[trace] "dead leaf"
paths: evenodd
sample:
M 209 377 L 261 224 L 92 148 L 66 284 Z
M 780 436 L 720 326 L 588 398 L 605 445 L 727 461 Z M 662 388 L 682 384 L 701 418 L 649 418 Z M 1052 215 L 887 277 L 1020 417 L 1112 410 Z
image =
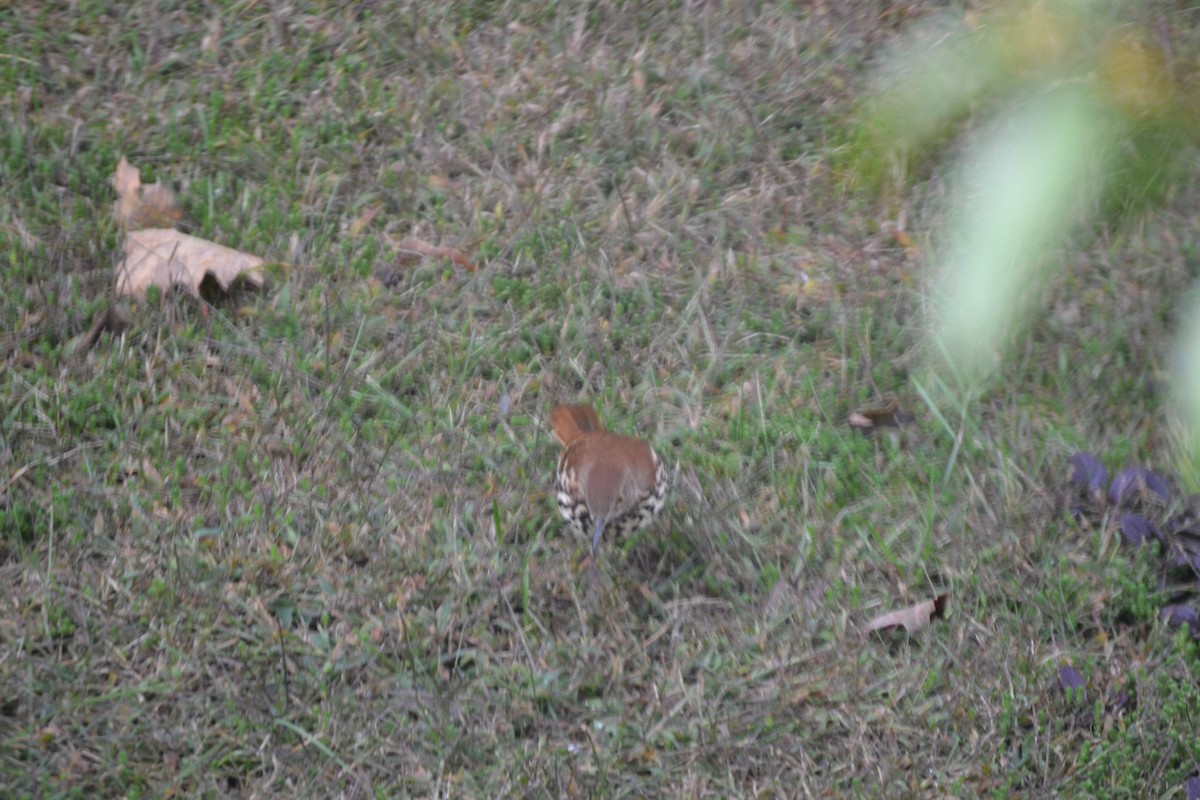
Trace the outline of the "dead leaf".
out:
M 214 16 L 209 22 L 205 33 L 201 40 L 200 46 L 202 54 L 207 58 L 215 60 L 218 54 L 219 46 L 223 31 L 222 20 L 220 16 Z
M 164 483 L 161 475 L 150 460 L 144 457 L 141 464 L 141 475 L 156 487 L 161 487 Z
M 382 209 L 382 205 L 377 204 L 368 208 L 359 215 L 356 219 L 352 221 L 349 227 L 349 234 L 353 236 L 361 235 L 364 229 L 372 222 Z
M 861 433 L 868 435 L 882 428 L 900 428 L 915 422 L 915 417 L 902 408 L 897 398 L 889 393 L 885 395 L 873 404 L 857 410 L 850 414 L 848 420 L 851 427 L 858 429 Z
M 122 157 L 111 182 L 118 196 L 113 208 L 114 216 L 122 227 L 129 230 L 171 226 L 181 218 L 182 212 L 174 195 L 167 187 L 157 183 L 143 186 L 140 179 L 140 171 Z
M 902 247 L 907 257 L 915 259 L 920 256 L 920 246 L 902 229 L 898 228 L 893 231 L 893 237 L 896 243 Z
M 200 286 L 206 276 L 211 275 L 224 291 L 241 275 L 256 286 L 262 286 L 264 279 L 258 268 L 264 263 L 264 259 L 203 239 L 187 235 L 171 229 L 149 229 L 131 232 L 126 238 L 124 245 L 125 257 L 116 269 L 116 286 L 118 295 L 130 295 L 142 299 L 150 286 L 157 286 L 165 290 L 174 285 L 184 286 L 193 296 L 200 297 Z
M 889 630 L 903 628 L 910 634 L 917 632 L 927 626 L 932 619 L 944 617 L 948 594 L 942 593 L 933 598 L 899 610 L 883 614 L 872 619 L 865 627 L 865 632 Z
M 459 249 L 454 247 L 433 245 L 414 237 L 408 237 L 399 242 L 396 246 L 397 252 L 435 258 L 447 258 L 470 272 L 476 272 L 477 266 Z

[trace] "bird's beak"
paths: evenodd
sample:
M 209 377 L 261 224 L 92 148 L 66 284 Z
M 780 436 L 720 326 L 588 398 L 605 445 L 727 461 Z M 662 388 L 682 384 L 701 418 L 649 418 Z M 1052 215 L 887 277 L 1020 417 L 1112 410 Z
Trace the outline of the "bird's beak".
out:
M 598 547 L 605 524 L 604 518 L 596 515 L 595 522 L 595 526 L 592 547 L 593 556 L 598 548 Z

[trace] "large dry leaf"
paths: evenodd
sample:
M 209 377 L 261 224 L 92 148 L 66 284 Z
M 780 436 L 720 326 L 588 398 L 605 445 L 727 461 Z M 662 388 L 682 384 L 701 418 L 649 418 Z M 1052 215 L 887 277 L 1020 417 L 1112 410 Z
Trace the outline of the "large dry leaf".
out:
M 210 274 L 224 291 L 241 275 L 256 286 L 263 285 L 263 277 L 258 268 L 265 262 L 261 258 L 171 229 L 148 229 L 128 233 L 124 245 L 125 257 L 116 269 L 116 286 L 118 295 L 129 295 L 142 298 L 150 286 L 157 286 L 165 290 L 174 285 L 182 285 L 193 295 L 199 297 L 201 283 Z
M 113 208 L 114 215 L 121 226 L 129 230 L 169 226 L 181 219 L 182 213 L 172 192 L 160 183 L 142 186 L 139 170 L 122 157 L 111 182 L 118 196 Z
M 929 600 L 921 602 L 903 609 L 883 614 L 872 619 L 865 628 L 866 632 L 903 628 L 911 634 L 920 630 L 927 626 L 932 619 L 939 618 L 944 615 L 947 598 L 947 594 L 943 593 Z

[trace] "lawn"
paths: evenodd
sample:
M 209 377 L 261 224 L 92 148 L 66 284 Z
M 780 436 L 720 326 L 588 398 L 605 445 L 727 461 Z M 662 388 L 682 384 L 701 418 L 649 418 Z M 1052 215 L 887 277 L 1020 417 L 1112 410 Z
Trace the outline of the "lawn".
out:
M 1155 206 L 1068 238 L 1066 267 L 1042 287 L 1031 327 L 1017 332 L 982 390 L 959 392 L 929 341 L 930 263 L 951 200 L 948 161 L 929 159 L 891 191 L 871 191 L 847 177 L 844 155 L 880 55 L 915 25 L 988 25 L 990 2 L 389 2 L 15 2 L 0 12 L 0 793 L 6 797 L 1181 797 L 1200 764 L 1200 645 L 1160 619 L 1163 605 L 1191 597 L 1152 549 L 1127 546 L 1112 507 L 1075 510 L 1069 458 L 1084 449 L 1114 470 L 1144 464 L 1193 491 L 1165 398 L 1179 302 L 1200 269 L 1200 172 L 1192 167 Z M 551 407 L 590 401 L 610 429 L 650 439 L 671 474 L 666 508 L 649 530 L 599 549 L 567 534 L 554 506 Z M 112 177 L 122 156 L 179 197 L 179 230 L 266 258 L 266 286 L 119 297 L 113 280 L 124 234 L 114 218 Z M 1128 10 L 1128 30 L 1180 58 L 1200 43 L 1195 8 L 1157 0 Z M 945 615 L 914 631 L 866 632 L 872 618 L 945 594 Z M 455 249 L 460 259 L 416 253 L 406 240 Z M 1066 666 L 1079 671 L 1084 689 L 1063 689 Z

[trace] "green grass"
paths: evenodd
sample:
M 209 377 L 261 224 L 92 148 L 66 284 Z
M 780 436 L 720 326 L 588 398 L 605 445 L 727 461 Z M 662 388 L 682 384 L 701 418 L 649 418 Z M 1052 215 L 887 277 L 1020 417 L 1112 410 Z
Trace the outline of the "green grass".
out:
M 688 4 L 672 10 L 606 1 L 589 5 L 320 3 L 285 12 L 264 4 L 20 4 L 0 16 L 0 546 L 0 784 L 16 797 L 300 796 L 743 797 L 1175 796 L 1196 767 L 1198 647 L 1161 626 L 1154 562 L 1121 549 L 1111 527 L 1072 523 L 1059 504 L 1071 452 L 1090 448 L 1111 465 L 1174 463 L 1160 386 L 1176 302 L 1194 275 L 1195 180 L 1137 225 L 1106 232 L 1046 287 L 1041 320 L 1017 341 L 988 390 L 964 403 L 924 347 L 924 259 L 885 234 L 888 211 L 836 183 L 835 154 L 877 49 L 897 32 L 875 4 Z M 544 420 L 553 404 L 584 399 L 617 431 L 650 437 L 673 474 L 667 509 L 653 528 L 629 542 L 606 543 L 592 571 L 585 544 L 565 536 L 549 492 L 557 448 Z M 114 298 L 112 271 L 120 248 L 109 178 L 121 156 L 178 192 L 185 231 L 278 260 L 266 288 L 198 302 L 172 291 L 138 304 Z M 950 594 L 948 618 L 911 637 L 862 637 L 869 618 L 941 592 Z M 849 414 L 891 393 L 917 422 L 868 438 L 848 426 Z M 939 228 L 937 169 L 910 198 L 909 229 L 919 242 Z M 408 235 L 469 250 L 479 270 L 393 252 Z M 1085 701 L 1057 692 L 1057 668 L 1071 662 L 1088 680 Z M 80 345 L 97 315 L 116 306 L 128 324 Z M 1162 6 L 1172 36 L 1194 43 L 1187 17 Z M 930 3 L 898 6 L 913 21 L 937 12 Z

